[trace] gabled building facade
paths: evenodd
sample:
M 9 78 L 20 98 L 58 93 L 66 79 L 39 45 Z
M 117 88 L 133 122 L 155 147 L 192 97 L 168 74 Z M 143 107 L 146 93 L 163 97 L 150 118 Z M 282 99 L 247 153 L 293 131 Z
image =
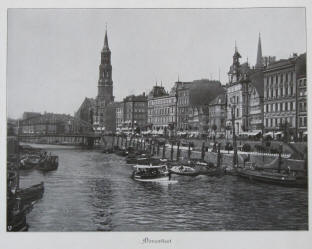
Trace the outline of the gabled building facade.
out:
M 227 85 L 227 136 L 232 136 L 232 112 L 234 115 L 235 129 L 236 135 L 244 134 L 260 134 L 264 133 L 264 79 L 264 75 L 263 71 L 265 68 L 265 63 L 269 63 L 275 59 L 274 57 L 263 57 L 262 54 L 261 39 L 259 34 L 256 65 L 251 69 L 248 63 L 240 64 L 239 61 L 240 55 L 236 50 L 233 59 L 233 63 L 229 72 L 229 82 Z
M 94 116 L 96 105 L 95 99 L 86 97 L 76 113 L 75 112 L 75 117 L 82 120 L 86 122 L 89 122 L 92 126 L 94 121 Z
M 209 105 L 209 116 L 208 121 L 209 119 L 208 125 L 210 133 L 214 132 L 218 134 L 223 134 L 225 133 L 227 112 L 226 111 L 227 105 L 226 100 L 227 102 L 226 96 L 226 92 L 222 93 L 224 94 L 221 94 L 211 101 Z
M 235 45 L 235 52 L 233 56 L 233 62 L 228 73 L 229 78 L 229 82 L 226 86 L 227 92 L 227 126 L 232 128 L 232 112 L 234 115 L 234 123 L 235 131 L 237 135 L 242 132 L 246 131 L 248 126 L 248 120 L 249 110 L 248 106 L 249 98 L 248 92 L 249 80 L 250 68 L 248 62 L 241 64 L 239 60 L 241 56 L 237 49 Z M 228 136 L 232 136 L 232 131 L 228 130 Z

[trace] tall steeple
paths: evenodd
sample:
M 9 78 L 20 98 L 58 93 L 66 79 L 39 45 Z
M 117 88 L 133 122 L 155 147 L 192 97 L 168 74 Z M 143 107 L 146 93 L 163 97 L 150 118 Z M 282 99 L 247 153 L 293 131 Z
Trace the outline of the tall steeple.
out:
M 258 69 L 262 69 L 264 67 L 263 62 L 262 52 L 261 41 L 261 37 L 259 32 L 258 44 L 257 57 L 255 68 Z
M 104 40 L 104 44 L 103 48 L 101 52 L 101 62 L 99 66 L 98 92 L 96 100 L 96 118 L 95 118 L 99 125 L 102 125 L 104 121 L 104 117 L 105 109 L 108 105 L 114 101 L 113 90 L 112 70 L 111 59 L 111 52 L 108 45 L 107 30 L 106 28 Z
M 104 45 L 102 51 L 109 51 L 109 48 L 107 34 L 107 25 L 106 27 L 104 41 Z

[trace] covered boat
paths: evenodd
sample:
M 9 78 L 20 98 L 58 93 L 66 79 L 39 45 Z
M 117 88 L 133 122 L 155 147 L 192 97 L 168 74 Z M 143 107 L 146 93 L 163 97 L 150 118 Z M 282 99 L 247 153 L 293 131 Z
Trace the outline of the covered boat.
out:
M 207 162 L 202 160 L 197 160 L 199 161 L 194 162 L 194 164 L 192 164 L 197 172 L 198 170 L 198 174 L 200 175 L 213 176 L 220 176 L 224 175 L 224 170 L 220 167 L 216 165 L 211 162 Z
M 269 170 L 260 169 L 256 167 L 255 167 L 254 163 L 248 163 L 246 167 L 242 168 L 237 168 L 237 174 L 241 177 L 246 178 L 250 180 L 260 181 L 265 183 L 276 184 L 289 187 L 306 187 L 307 185 L 307 178 L 306 176 L 299 173 L 300 172 L 290 170 L 290 167 L 286 170 L 277 170 L 273 169 Z
M 199 175 L 199 170 L 195 170 L 194 168 L 188 166 L 184 166 L 182 165 L 180 166 L 174 166 L 169 170 L 173 173 L 179 175 L 191 176 L 195 176 Z
M 154 182 L 169 181 L 170 179 L 169 174 L 170 176 L 170 174 L 166 165 L 154 165 L 156 166 L 150 165 L 134 165 L 134 170 L 132 174 L 132 178 L 137 181 L 144 182 Z

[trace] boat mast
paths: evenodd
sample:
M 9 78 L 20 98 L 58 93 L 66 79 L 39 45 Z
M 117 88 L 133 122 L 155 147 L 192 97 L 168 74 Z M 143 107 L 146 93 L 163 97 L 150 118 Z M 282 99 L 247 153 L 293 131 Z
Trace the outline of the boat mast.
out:
M 20 131 L 19 124 L 19 119 L 18 121 L 17 137 L 17 153 L 16 166 L 17 174 L 16 179 L 17 177 L 16 181 L 17 179 L 16 186 L 16 190 L 19 190 L 20 184 L 20 167 L 19 169 L 20 163 L 20 156 L 19 135 L 19 129 Z
M 279 153 L 278 168 L 278 173 L 280 173 L 281 169 L 282 160 L 281 156 L 282 150 L 282 144 L 280 144 L 279 147 Z

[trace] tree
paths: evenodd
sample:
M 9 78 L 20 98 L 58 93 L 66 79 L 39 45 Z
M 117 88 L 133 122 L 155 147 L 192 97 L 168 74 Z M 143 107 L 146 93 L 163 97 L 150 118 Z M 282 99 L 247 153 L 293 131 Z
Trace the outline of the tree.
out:
M 190 105 L 196 107 L 200 106 L 207 105 L 220 94 L 224 93 L 224 89 L 219 81 L 213 81 L 205 79 L 201 79 L 203 80 L 198 80 L 194 81 L 190 89 Z
M 227 128 L 225 129 L 229 131 L 232 130 L 232 127 L 229 125 L 228 125 L 224 128 Z
M 214 132 L 217 130 L 217 125 L 215 124 L 213 124 L 211 128 Z
M 141 132 L 141 131 L 140 127 L 136 127 L 135 129 L 135 133 L 138 134 L 142 133 Z
M 281 132 L 282 130 L 284 137 L 283 135 L 283 139 L 285 142 L 289 141 L 290 136 L 294 134 L 293 130 L 291 128 L 291 124 L 289 122 L 285 121 L 285 122 L 280 123 L 279 128 Z

